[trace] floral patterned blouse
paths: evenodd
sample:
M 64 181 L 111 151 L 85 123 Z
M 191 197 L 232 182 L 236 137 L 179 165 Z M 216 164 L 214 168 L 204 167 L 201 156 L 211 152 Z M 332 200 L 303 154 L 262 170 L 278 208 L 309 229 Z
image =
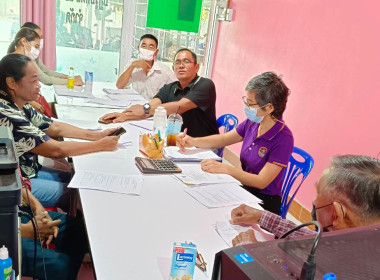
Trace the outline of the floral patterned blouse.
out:
M 29 151 L 50 139 L 44 132 L 51 126 L 52 120 L 34 109 L 31 105 L 27 103 L 20 109 L 19 109 L 8 94 L 0 90 L 0 126 L 8 126 L 12 131 L 17 155 L 19 159 L 19 164 L 21 168 L 22 175 L 25 177 L 30 178 L 36 177 L 41 166 L 38 162 L 38 158 L 36 154 Z

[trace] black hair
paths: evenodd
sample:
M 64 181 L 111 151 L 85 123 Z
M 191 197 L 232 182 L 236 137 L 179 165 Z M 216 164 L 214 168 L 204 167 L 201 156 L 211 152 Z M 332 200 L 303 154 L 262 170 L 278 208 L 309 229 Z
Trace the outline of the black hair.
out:
M 10 77 L 14 78 L 15 82 L 17 82 L 21 80 L 25 75 L 25 68 L 28 63 L 32 60 L 26 56 L 19 54 L 8 54 L 1 59 L 0 64 L 0 90 L 2 90 L 9 94 L 8 87 L 6 83 L 6 78 Z
M 158 48 L 158 40 L 154 35 L 150 34 L 144 34 L 146 35 L 142 35 L 140 39 L 140 42 L 144 39 L 146 38 L 154 40 L 156 44 L 156 48 Z
M 254 92 L 256 95 L 256 101 L 259 106 L 262 107 L 270 103 L 274 106 L 274 111 L 270 114 L 274 117 L 278 119 L 282 117 L 283 113 L 285 110 L 288 97 L 290 91 L 283 81 L 282 78 L 273 72 L 265 72 L 257 76 L 256 76 L 249 81 L 245 89 L 247 91 Z M 263 109 L 265 112 L 265 107 Z
M 36 39 L 40 39 L 40 37 L 37 32 L 30 28 L 26 27 L 22 28 L 21 28 L 16 35 L 14 40 L 11 43 L 8 49 L 7 53 L 9 54 L 14 52 L 21 39 L 25 37 L 27 41 L 33 41 Z
M 185 51 L 190 52 L 190 53 L 194 60 L 194 63 L 197 64 L 197 56 L 194 52 L 187 48 L 182 48 L 178 50 L 175 55 L 174 58 L 175 60 L 175 58 L 178 54 L 179 53 L 183 51 Z
M 41 29 L 38 25 L 32 22 L 26 22 L 20 27 L 23 28 L 30 28 L 34 30 L 37 29 Z

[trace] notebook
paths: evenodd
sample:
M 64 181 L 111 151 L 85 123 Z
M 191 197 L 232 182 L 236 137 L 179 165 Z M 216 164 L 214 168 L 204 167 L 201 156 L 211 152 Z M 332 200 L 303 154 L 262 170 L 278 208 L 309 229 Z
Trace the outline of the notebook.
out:
M 199 162 L 205 159 L 212 159 L 218 161 L 222 161 L 222 158 L 215 154 L 212 150 L 208 149 L 196 148 L 186 148 L 186 151 L 182 151 L 178 148 L 180 147 L 173 146 L 168 147 L 164 148 L 164 153 L 167 158 L 175 162 Z

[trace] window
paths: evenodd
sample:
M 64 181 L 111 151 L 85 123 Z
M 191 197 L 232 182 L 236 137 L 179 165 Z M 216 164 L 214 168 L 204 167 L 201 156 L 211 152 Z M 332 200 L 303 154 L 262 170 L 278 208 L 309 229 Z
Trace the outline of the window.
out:
M 123 0 L 84 0 L 78 1 L 56 0 L 56 23 L 57 67 L 57 72 L 67 73 L 71 66 L 75 68 L 75 73 L 84 77 L 84 71 L 93 71 L 95 81 L 104 81 L 115 82 L 119 74 L 118 70 L 121 41 L 121 33 L 124 5 Z
M 8 0 L 6 1 L 0 1 L 0 31 L 1 29 L 0 36 L 0 57 L 6 56 L 8 48 L 10 44 L 13 40 L 20 27 L 20 0 Z
M 152 34 L 157 37 L 159 42 L 158 46 L 159 50 L 158 59 L 171 66 L 174 60 L 174 56 L 177 50 L 181 48 L 188 48 L 197 54 L 198 63 L 200 64 L 200 69 L 199 74 L 204 75 L 205 57 L 205 48 L 208 38 L 208 29 L 209 25 L 212 0 L 204 0 L 202 6 L 199 32 L 195 33 L 171 30 L 158 29 L 154 28 L 147 28 L 146 23 L 148 0 L 137 0 L 136 5 L 133 45 L 133 52 L 132 57 L 137 59 L 138 55 L 137 47 L 141 36 L 147 33 Z

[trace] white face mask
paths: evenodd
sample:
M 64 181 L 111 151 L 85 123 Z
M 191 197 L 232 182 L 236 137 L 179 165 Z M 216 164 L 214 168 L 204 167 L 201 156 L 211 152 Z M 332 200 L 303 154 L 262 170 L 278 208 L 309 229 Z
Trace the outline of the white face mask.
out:
M 25 55 L 31 59 L 33 60 L 37 59 L 40 53 L 40 51 L 34 47 L 28 42 L 29 46 L 30 44 L 31 49 L 29 52 L 25 47 Z
M 147 60 L 145 61 L 150 61 L 154 60 L 154 53 L 155 51 L 145 49 L 140 47 L 139 50 L 139 55 L 140 59 Z

